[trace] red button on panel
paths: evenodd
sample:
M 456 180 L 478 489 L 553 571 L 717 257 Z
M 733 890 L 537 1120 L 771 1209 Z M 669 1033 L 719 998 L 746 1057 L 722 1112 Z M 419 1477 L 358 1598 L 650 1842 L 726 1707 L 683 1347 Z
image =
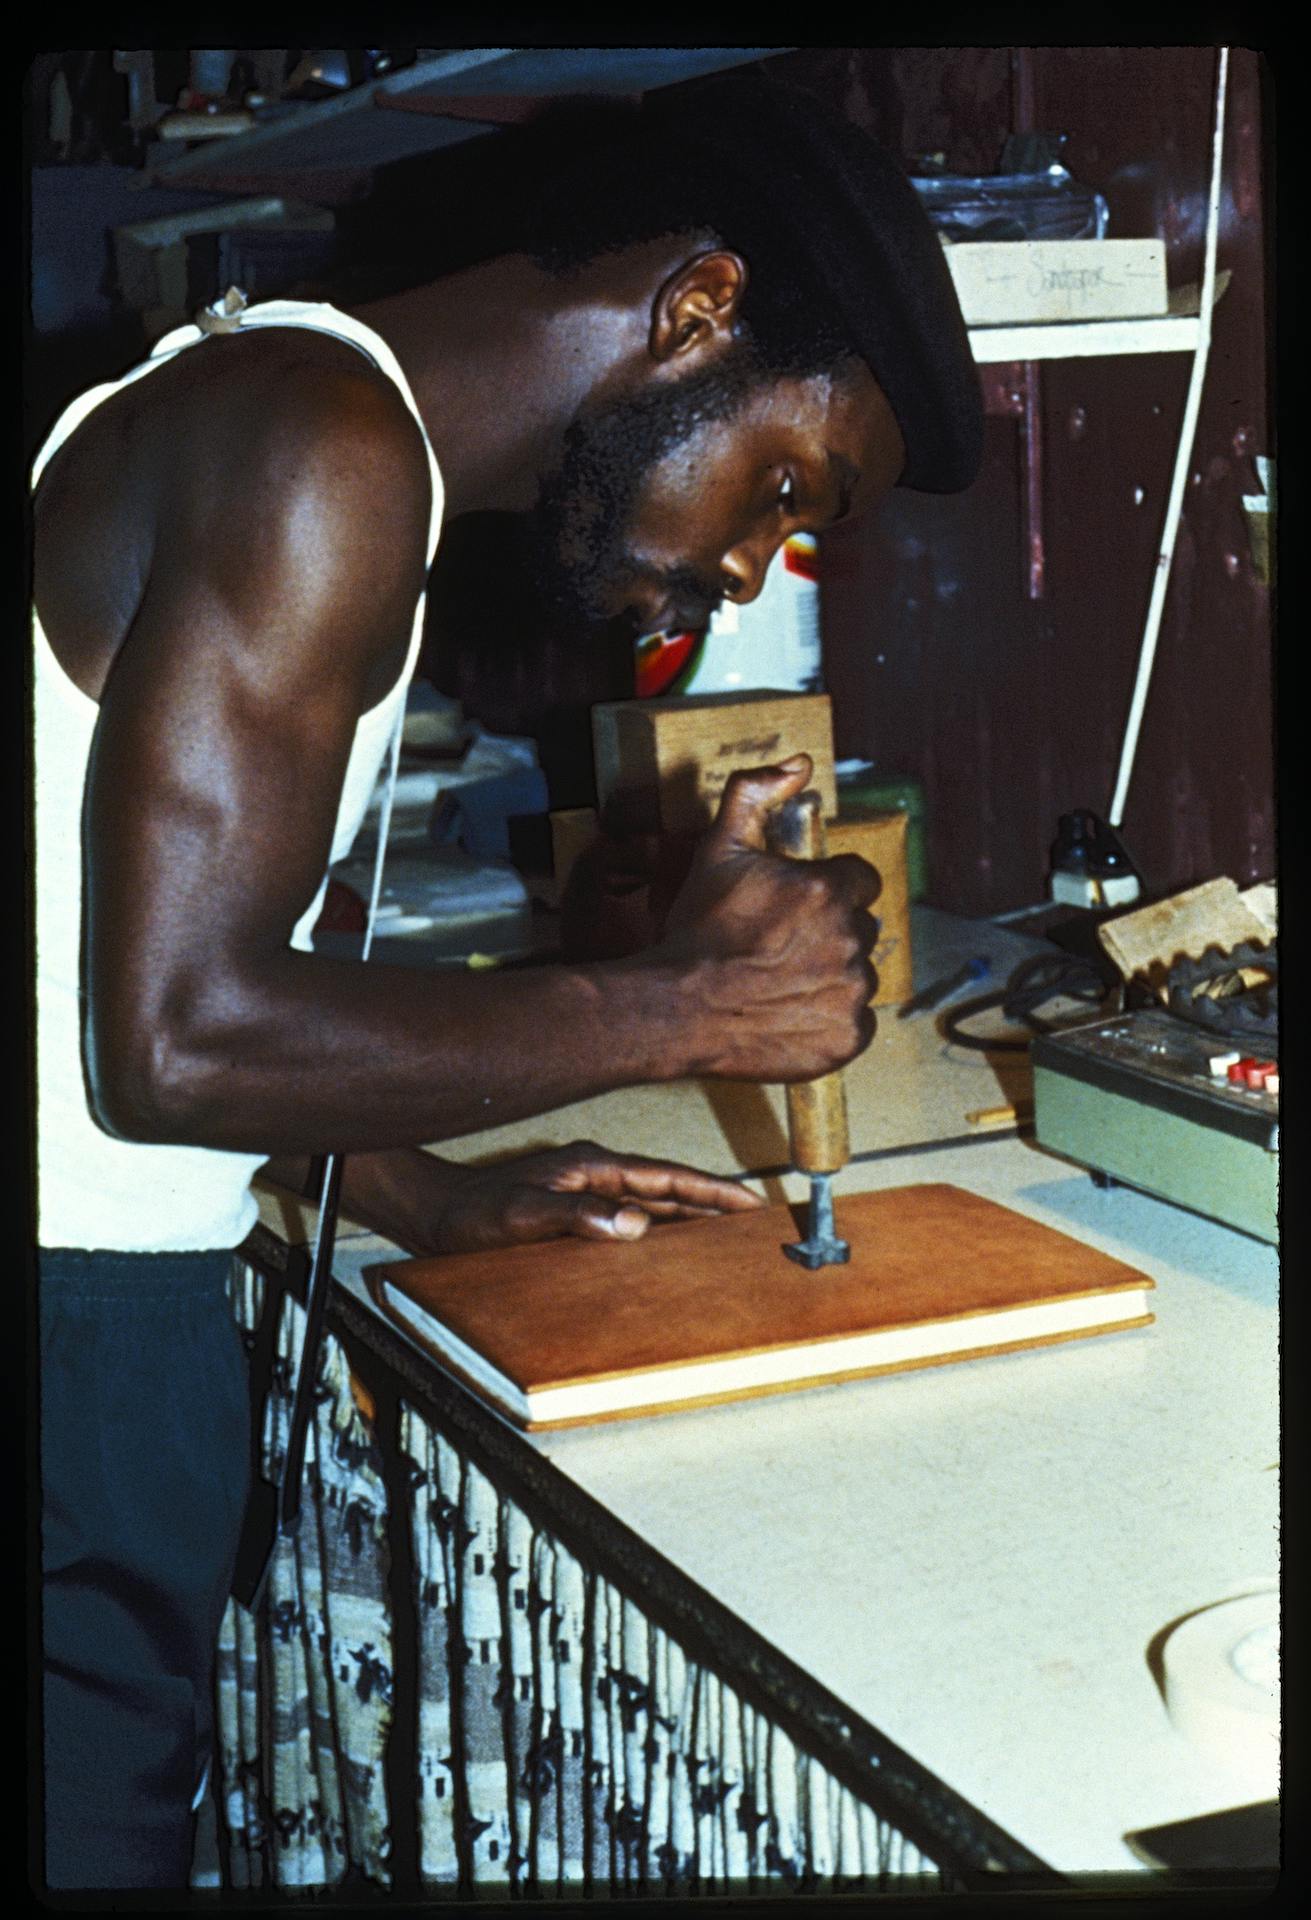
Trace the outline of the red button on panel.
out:
M 1228 1077 L 1230 1081 L 1242 1085 L 1248 1084 L 1248 1074 L 1257 1064 L 1254 1059 L 1247 1057 L 1239 1060 L 1228 1068 Z

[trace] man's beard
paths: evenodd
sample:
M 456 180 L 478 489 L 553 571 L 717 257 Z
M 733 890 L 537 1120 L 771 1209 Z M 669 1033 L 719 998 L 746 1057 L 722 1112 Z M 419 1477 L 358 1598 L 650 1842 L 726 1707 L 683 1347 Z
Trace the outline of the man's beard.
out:
M 641 608 L 653 603 L 640 589 L 654 586 L 658 600 L 676 605 L 691 628 L 705 624 L 722 599 L 722 578 L 707 578 L 688 566 L 659 567 L 636 558 L 629 545 L 638 502 L 653 468 L 708 423 L 733 419 L 762 375 L 747 346 L 738 343 L 717 363 L 679 380 L 600 407 L 579 409 L 565 433 L 562 463 L 543 480 L 538 502 L 528 517 L 527 534 L 533 586 L 545 617 L 554 625 L 586 634 L 625 621 L 636 636 L 646 629 Z

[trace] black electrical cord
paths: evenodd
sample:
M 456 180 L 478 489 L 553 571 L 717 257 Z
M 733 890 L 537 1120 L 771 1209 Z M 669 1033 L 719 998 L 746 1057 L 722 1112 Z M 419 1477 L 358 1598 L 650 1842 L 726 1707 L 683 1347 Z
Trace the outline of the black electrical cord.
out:
M 1092 1004 L 1102 1004 L 1111 990 L 1105 976 L 1093 962 L 1064 954 L 1036 955 L 1017 966 L 1003 987 L 958 1003 L 944 1015 L 943 1033 L 956 1045 L 982 1051 L 1028 1051 L 1029 1038 L 985 1037 L 965 1032 L 962 1023 L 999 1008 L 1009 1021 L 1027 1026 L 1033 1034 L 1055 1031 L 1057 1023 L 1042 1019 L 1037 1009 L 1054 998 L 1072 999 Z

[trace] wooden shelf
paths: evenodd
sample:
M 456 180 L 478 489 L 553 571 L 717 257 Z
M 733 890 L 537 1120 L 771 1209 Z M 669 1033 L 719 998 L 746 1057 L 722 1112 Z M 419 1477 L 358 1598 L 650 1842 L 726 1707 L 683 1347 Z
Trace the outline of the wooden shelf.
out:
M 976 363 L 986 364 L 1088 357 L 1111 357 L 1168 352 L 1192 352 L 1198 343 L 1199 320 L 1196 315 L 1166 315 L 1152 318 L 991 326 L 971 329 L 969 338 Z
M 592 93 L 625 95 L 644 92 L 794 50 L 786 47 L 696 47 L 564 48 L 477 48 L 451 51 L 354 87 L 338 96 L 284 110 L 246 130 L 170 153 L 165 142 L 147 166 L 147 177 L 165 183 L 194 184 L 213 191 L 262 192 L 295 191 L 298 176 L 320 169 L 335 175 L 366 174 L 390 163 L 467 140 L 489 129 L 461 112 L 462 103 L 493 96 L 550 98 Z M 443 94 L 452 102 L 450 117 L 436 110 Z

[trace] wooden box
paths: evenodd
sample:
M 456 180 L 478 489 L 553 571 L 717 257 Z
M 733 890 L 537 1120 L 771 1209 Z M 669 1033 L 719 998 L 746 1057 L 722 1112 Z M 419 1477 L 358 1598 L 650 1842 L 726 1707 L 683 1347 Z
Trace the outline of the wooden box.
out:
M 735 770 L 775 764 L 800 751 L 809 754 L 815 767 L 811 783 L 820 792 L 826 819 L 837 813 L 831 706 L 828 695 L 763 691 L 610 702 L 593 708 L 593 736 L 598 797 L 602 814 L 631 832 L 697 833 L 711 825 L 729 775 Z
M 1150 239 L 962 242 L 946 246 L 946 257 L 967 326 L 974 326 L 1164 316 L 1168 308 L 1164 241 Z
M 907 846 L 908 814 L 904 811 L 875 813 L 839 818 L 826 826 L 828 854 L 855 853 L 877 868 L 882 880 L 881 892 L 872 909 L 880 922 L 880 935 L 873 957 L 879 982 L 873 1003 L 874 1007 L 899 1005 L 912 996 L 912 956 Z
M 552 850 L 552 886 L 548 904 L 558 907 L 562 901 L 571 871 L 576 861 L 597 839 L 599 831 L 598 815 L 592 807 L 553 810 L 549 816 Z

